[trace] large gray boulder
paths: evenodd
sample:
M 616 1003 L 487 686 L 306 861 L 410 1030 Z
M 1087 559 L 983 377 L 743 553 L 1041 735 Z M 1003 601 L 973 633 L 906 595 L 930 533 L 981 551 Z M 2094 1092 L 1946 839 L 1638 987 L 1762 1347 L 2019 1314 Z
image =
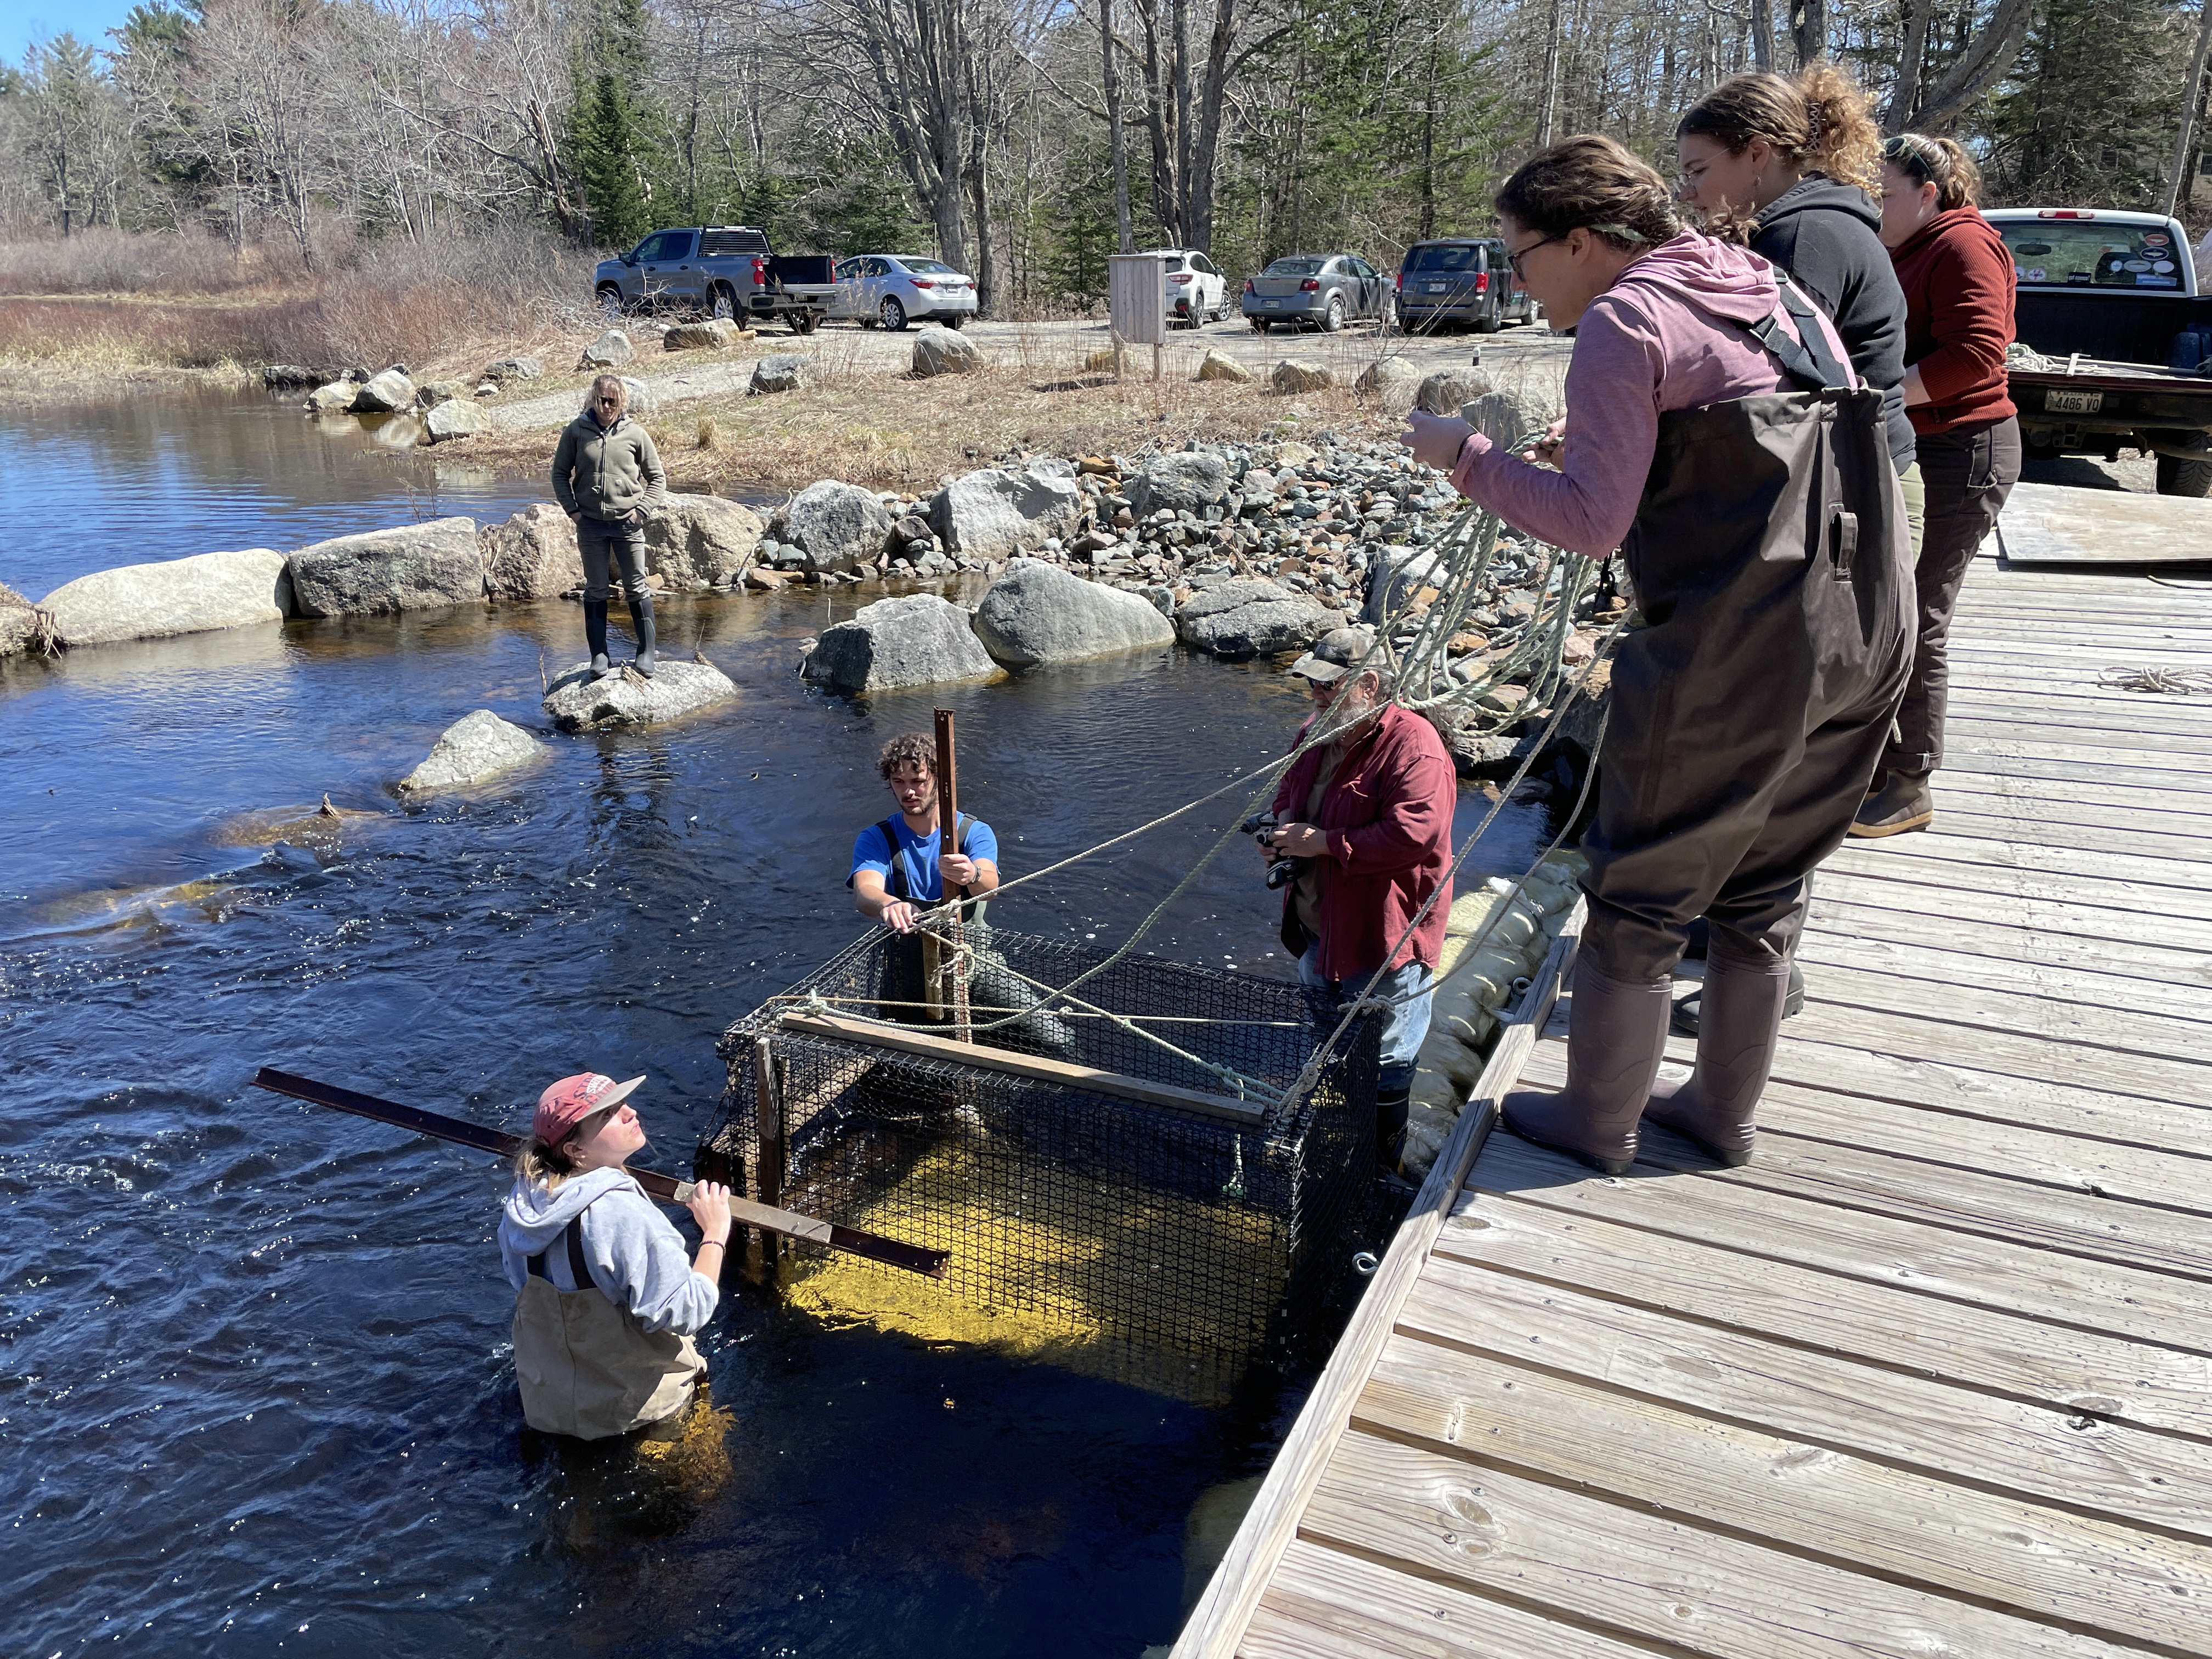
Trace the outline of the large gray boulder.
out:
M 1402 357 L 1383 357 L 1364 369 L 1353 384 L 1355 394 L 1379 405 L 1387 414 L 1403 415 L 1413 408 L 1424 378 L 1420 371 Z
M 492 597 L 501 601 L 527 601 L 554 598 L 583 583 L 584 576 L 574 525 L 556 504 L 540 502 L 517 512 L 506 522 L 485 526 L 481 538 L 486 587 Z
M 708 663 L 661 660 L 649 680 L 626 668 L 600 681 L 592 681 L 587 665 L 580 665 L 554 682 L 541 705 L 562 732 L 575 732 L 660 723 L 734 697 L 738 690 L 726 675 Z
M 1218 381 L 1236 384 L 1250 384 L 1254 378 L 1249 368 L 1217 348 L 1209 348 L 1202 358 L 1194 378 L 1200 381 Z
M 885 550 L 892 525 L 891 515 L 873 492 L 836 480 L 821 480 L 802 491 L 784 511 L 779 540 L 799 550 L 810 571 L 846 570 L 861 563 L 872 564 Z
M 1041 544 L 1048 537 L 1072 535 L 1080 515 L 1083 499 L 1071 465 L 1063 460 L 1043 460 L 1019 469 L 986 468 L 965 475 L 942 489 L 930 504 L 929 524 L 950 549 L 974 558 L 1000 560 Z
M 541 378 L 544 372 L 542 360 L 534 356 L 522 356 L 496 361 L 488 365 L 483 372 L 482 379 L 501 385 L 511 380 L 527 381 Z
M 645 535 L 647 570 L 678 592 L 732 586 L 754 561 L 765 528 L 760 517 L 743 504 L 716 496 L 680 494 L 671 496 L 664 508 L 647 520 Z
M 1462 418 L 1501 448 L 1517 445 L 1522 439 L 1540 433 L 1548 423 L 1548 419 L 1534 403 L 1506 392 L 1491 391 L 1471 398 L 1457 411 Z
M 702 349 L 718 349 L 751 341 L 755 337 L 753 331 L 730 319 L 717 318 L 678 325 L 669 329 L 664 337 L 664 348 L 670 352 Z
M 477 709 L 453 724 L 441 734 L 425 759 L 398 784 L 402 792 L 416 793 L 450 788 L 480 782 L 526 763 L 544 751 L 544 744 L 527 731 L 499 717 L 488 709 Z
M 1433 372 L 1421 380 L 1416 390 L 1414 406 L 1428 413 L 1449 416 L 1458 413 L 1462 404 L 1492 391 L 1492 381 L 1480 370 L 1469 368 L 1453 368 Z
M 1140 518 L 1164 508 L 1179 512 L 1200 510 L 1206 506 L 1221 501 L 1230 490 L 1229 468 L 1218 455 L 1200 452 L 1178 452 L 1156 455 L 1147 459 L 1126 488 L 1133 512 Z
M 434 445 L 490 430 L 493 424 L 485 410 L 474 402 L 449 399 L 431 406 L 422 421 L 426 441 Z
M 1073 661 L 1172 645 L 1176 633 L 1170 621 L 1142 595 L 1084 580 L 1038 560 L 1016 559 L 985 595 L 973 621 L 974 631 L 994 659 L 1009 669 Z
M 411 408 L 417 396 L 412 381 L 404 372 L 396 368 L 380 372 L 357 388 L 351 407 L 356 413 L 388 413 Z
M 210 553 L 106 570 L 76 579 L 46 596 L 40 606 L 52 614 L 58 639 L 69 647 L 186 634 L 283 620 L 292 611 L 292 592 L 284 554 L 267 548 Z
M 805 383 L 807 371 L 807 359 L 796 355 L 778 354 L 763 357 L 756 366 L 748 389 L 748 396 L 758 396 L 799 390 Z
M 486 592 L 483 562 L 475 524 L 464 516 L 331 539 L 296 550 L 288 562 L 298 615 L 313 617 L 384 613 L 481 601 Z
M 341 379 L 321 385 L 313 389 L 305 399 L 304 407 L 310 413 L 324 414 L 348 412 L 351 410 L 361 388 L 350 380 Z
M 1188 644 L 1223 658 L 1243 659 L 1304 648 L 1341 621 L 1340 614 L 1312 599 L 1263 580 L 1234 580 L 1196 594 L 1178 609 L 1176 617 L 1176 634 Z
M 1000 672 L 975 635 L 968 611 L 936 595 L 925 593 L 885 599 L 862 608 L 853 618 L 826 629 L 801 666 L 805 678 L 837 691 L 861 696 L 899 688 L 989 680 Z
M 36 611 L 27 599 L 4 585 L 0 583 L 0 658 L 22 653 L 32 648 L 40 632 Z
M 912 373 L 918 377 L 979 372 L 988 366 L 985 357 L 975 343 L 952 330 L 933 325 L 922 328 L 915 339 L 911 361 Z
M 611 328 L 605 331 L 582 349 L 577 367 L 580 371 L 614 368 L 629 362 L 635 355 L 635 348 L 627 333 L 619 329 Z

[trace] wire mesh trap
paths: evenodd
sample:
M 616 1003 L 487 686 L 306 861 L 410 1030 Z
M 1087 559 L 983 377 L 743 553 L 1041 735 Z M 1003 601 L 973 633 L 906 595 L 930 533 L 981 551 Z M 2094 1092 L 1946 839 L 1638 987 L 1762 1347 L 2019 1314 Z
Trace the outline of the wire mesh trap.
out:
M 785 1279 L 794 1298 L 928 1340 L 983 1342 L 1198 1400 L 1222 1398 L 1253 1360 L 1340 1317 L 1356 1295 L 1355 1250 L 1378 1247 L 1390 1224 L 1373 1202 L 1376 1022 L 1363 1016 L 1304 1097 L 1278 1104 L 1337 1017 L 1299 985 L 974 926 L 968 928 L 974 1044 L 955 1042 L 951 1007 L 935 1007 L 922 939 L 880 932 L 865 937 L 783 995 L 731 1026 L 718 1046 L 729 1075 L 721 1109 L 696 1158 L 698 1172 L 820 1218 L 953 1253 L 947 1278 L 935 1282 L 799 1245 Z M 1210 1066 L 1250 1080 L 1253 1100 L 1237 1099 Z M 1070 1006 L 1035 987 L 1068 987 L 1092 971 Z M 1106 1016 L 1168 1036 L 1177 1054 Z

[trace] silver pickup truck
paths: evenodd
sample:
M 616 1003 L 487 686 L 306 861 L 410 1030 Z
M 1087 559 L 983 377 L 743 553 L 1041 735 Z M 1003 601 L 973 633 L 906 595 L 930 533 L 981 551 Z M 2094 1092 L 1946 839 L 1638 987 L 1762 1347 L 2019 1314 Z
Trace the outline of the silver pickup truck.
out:
M 641 312 L 675 311 L 745 320 L 779 320 L 788 324 L 796 334 L 811 333 L 837 293 L 830 256 L 775 255 L 764 232 L 749 227 L 729 226 L 663 229 L 653 232 L 627 254 L 599 263 L 594 275 L 594 301 L 611 317 Z

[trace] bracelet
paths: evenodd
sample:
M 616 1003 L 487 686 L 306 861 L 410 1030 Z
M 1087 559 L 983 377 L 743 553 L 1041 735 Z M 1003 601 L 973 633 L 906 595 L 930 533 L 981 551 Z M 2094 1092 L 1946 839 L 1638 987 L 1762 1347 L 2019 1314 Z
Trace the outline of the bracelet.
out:
M 709 1245 L 723 1249 L 726 1255 L 726 1240 L 711 1239 L 702 1239 L 702 1249 Z

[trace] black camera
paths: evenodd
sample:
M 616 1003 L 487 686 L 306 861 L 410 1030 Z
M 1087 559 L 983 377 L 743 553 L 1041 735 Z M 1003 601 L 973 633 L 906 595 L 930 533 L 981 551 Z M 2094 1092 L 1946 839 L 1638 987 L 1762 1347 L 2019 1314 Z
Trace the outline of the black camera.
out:
M 1281 856 L 1274 859 L 1268 866 L 1266 875 L 1266 885 L 1270 890 L 1279 890 L 1297 879 L 1304 871 L 1308 861 L 1300 858 Z M 1278 817 L 1271 812 L 1251 815 L 1238 826 L 1242 833 L 1255 836 L 1263 847 L 1268 847 L 1273 832 L 1279 826 Z

